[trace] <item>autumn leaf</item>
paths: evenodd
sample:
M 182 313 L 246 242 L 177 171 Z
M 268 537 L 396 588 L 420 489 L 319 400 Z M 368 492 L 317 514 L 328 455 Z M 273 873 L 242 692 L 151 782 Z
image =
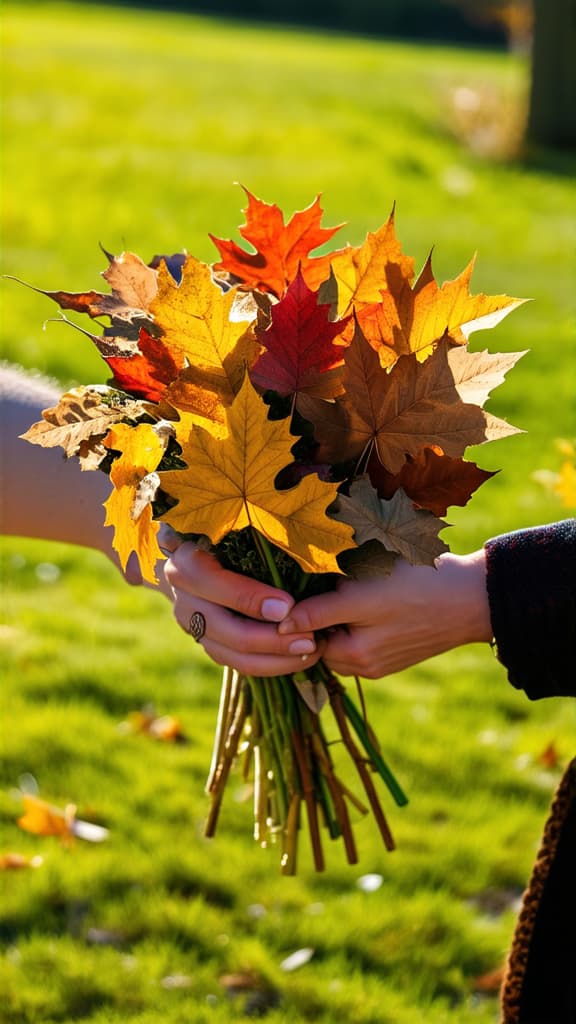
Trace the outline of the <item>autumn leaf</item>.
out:
M 340 317 L 350 313 L 354 310 L 358 311 L 366 305 L 380 301 L 382 289 L 386 287 L 385 268 L 391 263 L 396 265 L 402 277 L 407 281 L 412 281 L 414 274 L 414 260 L 404 255 L 395 233 L 393 210 L 388 220 L 377 232 L 369 232 L 363 244 L 357 247 L 348 246 L 331 256 L 331 265 L 333 277 L 338 290 L 337 310 Z
M 120 419 L 142 416 L 142 410 L 138 403 L 105 386 L 83 386 L 70 390 L 62 395 L 57 405 L 42 412 L 43 419 L 33 425 L 21 437 L 28 442 L 45 447 L 61 446 L 68 457 L 78 455 L 82 469 L 96 469 L 106 454 L 101 442 L 112 425 L 118 423 Z
M 225 270 L 249 288 L 271 293 L 279 298 L 283 295 L 287 287 L 295 278 L 299 268 L 309 288 L 316 289 L 329 276 L 331 255 L 311 257 L 310 252 L 329 241 L 342 225 L 332 228 L 321 228 L 322 212 L 319 195 L 307 209 L 295 213 L 286 225 L 282 212 L 277 205 L 264 203 L 244 188 L 248 200 L 245 224 L 239 230 L 243 238 L 255 248 L 255 253 L 248 252 L 232 241 L 210 237 L 220 252 L 221 260 L 214 265 L 215 270 Z
M 401 357 L 390 372 L 383 369 L 376 353 L 357 328 L 353 341 L 346 352 L 345 394 L 335 402 L 323 402 L 302 394 L 298 402 L 298 410 L 314 427 L 316 439 L 319 443 L 318 461 L 331 463 L 346 462 L 369 454 L 374 447 L 382 464 L 393 474 L 400 471 L 408 455 L 415 456 L 425 447 L 439 447 L 451 457 L 461 457 L 468 446 L 516 433 L 517 429 L 472 404 L 462 402 L 456 387 L 450 361 L 454 351 L 442 342 L 424 364 L 418 363 L 415 355 Z M 468 358 L 474 361 L 474 356 L 468 352 Z
M 165 265 L 161 264 L 158 273 L 158 294 L 151 308 L 164 345 L 179 359 L 185 359 L 189 365 L 180 378 L 179 384 L 184 381 L 196 385 L 198 391 L 209 391 L 217 396 L 222 404 L 229 405 L 240 388 L 246 367 L 252 364 L 259 352 L 259 346 L 249 329 L 249 321 L 231 318 L 236 294 L 234 289 L 224 293 L 213 281 L 209 266 L 189 255 L 183 265 L 181 283 L 177 284 Z M 176 404 L 175 392 L 168 391 L 166 396 L 167 400 Z M 205 415 L 201 408 L 193 410 Z
M 412 501 L 438 516 L 444 516 L 449 506 L 465 506 L 475 490 L 496 473 L 480 469 L 474 462 L 452 458 L 444 454 L 438 454 L 433 448 L 425 448 L 423 451 L 407 460 L 398 474 L 391 474 L 382 465 L 377 457 L 373 454 L 368 462 L 367 473 L 381 498 L 391 498 L 398 489 L 402 488 Z
M 110 356 L 105 358 L 114 375 L 114 381 L 118 386 L 132 395 L 156 402 L 163 397 L 167 387 L 176 379 L 185 362 L 184 356 L 179 351 L 171 351 L 162 339 L 155 338 L 143 328 L 139 331 L 138 350 L 128 356 Z
M 358 545 L 375 540 L 380 542 L 388 550 L 399 554 L 414 565 L 434 565 L 435 559 L 449 547 L 438 537 L 438 532 L 448 525 L 428 511 L 415 508 L 412 500 L 400 489 L 388 500 L 381 499 L 367 477 L 363 477 L 351 484 L 349 496 L 339 495 L 337 509 L 333 515 L 339 521 L 349 523 L 354 529 L 354 539 Z
M 158 545 L 157 536 L 159 524 L 153 521 L 151 503 L 146 504 L 138 516 L 134 517 L 133 510 L 140 483 L 149 474 L 157 469 L 164 451 L 164 443 L 151 424 L 140 424 L 134 428 L 124 424 L 117 424 L 107 435 L 104 441 L 105 446 L 121 453 L 112 465 L 110 476 L 114 489 L 104 505 L 106 512 L 105 525 L 115 527 L 113 546 L 117 552 L 124 571 L 132 551 L 137 553 L 141 572 L 144 579 L 153 584 L 157 583 L 154 567 L 156 562 L 165 557 Z
M 110 265 L 102 275 L 112 287 L 111 295 L 95 291 L 81 292 L 51 291 L 34 287 L 24 282 L 20 282 L 53 300 L 62 308 L 88 314 L 92 319 L 105 315 L 118 322 L 130 322 L 136 319 L 141 319 L 148 309 L 156 291 L 156 271 L 145 264 L 137 255 L 128 252 L 116 257 L 106 252 Z
M 73 836 L 73 824 L 76 813 L 76 806 L 70 803 L 63 809 L 52 805 L 32 794 L 24 794 L 22 798 L 24 806 L 24 814 L 18 819 L 17 823 L 22 830 L 38 835 L 47 836 L 59 836 L 64 840 L 68 839 Z
M 267 329 L 255 328 L 256 337 L 265 348 L 250 371 L 250 378 L 255 385 L 263 390 L 272 390 L 284 396 L 304 392 L 324 398 L 332 398 L 341 390 L 340 375 L 332 372 L 343 366 L 343 348 L 334 344 L 334 339 L 341 335 L 349 319 L 333 322 L 328 319 L 328 305 L 318 303 L 318 293 L 308 288 L 299 270 L 286 295 L 271 309 L 271 322 Z
M 20 870 L 30 868 L 37 868 L 41 866 L 43 862 L 42 856 L 36 855 L 32 857 L 15 852 L 8 852 L 0 855 L 0 870 Z
M 472 330 L 493 326 L 525 301 L 504 295 L 488 296 L 483 294 L 471 295 L 468 289 L 475 260 L 454 280 L 445 282 L 440 288 L 433 277 L 430 257 L 413 288 L 400 265 L 391 261 L 385 268 L 386 290 L 382 290 L 380 300 L 370 307 L 360 311 L 358 317 L 365 335 L 381 357 L 382 365 L 388 366 L 401 355 L 416 353 L 419 360 L 425 360 L 430 355 L 439 340 L 449 336 L 454 343 L 465 343 Z
M 24 794 L 22 798 L 24 805 L 24 814 L 16 821 L 20 828 L 35 835 L 48 836 L 59 836 L 64 844 L 68 845 L 77 837 L 93 842 L 101 842 L 108 837 L 108 830 L 102 826 L 78 819 L 76 815 L 77 807 L 73 804 L 68 804 L 62 809 L 50 804 L 36 796 L 31 794 Z
M 311 474 L 290 490 L 277 491 L 274 485 L 276 474 L 292 460 L 291 449 L 295 442 L 287 420 L 268 421 L 266 407 L 247 378 L 227 414 L 228 436 L 223 440 L 194 425 L 188 441 L 183 444 L 182 457 L 187 464 L 186 470 L 165 471 L 160 474 L 163 490 L 178 503 L 160 518 L 182 533 L 206 534 L 215 545 L 228 533 L 252 526 L 274 544 L 291 555 L 307 572 L 340 572 L 335 556 L 352 543 L 352 529 L 327 518 L 326 509 L 336 497 L 337 485 L 324 482 Z

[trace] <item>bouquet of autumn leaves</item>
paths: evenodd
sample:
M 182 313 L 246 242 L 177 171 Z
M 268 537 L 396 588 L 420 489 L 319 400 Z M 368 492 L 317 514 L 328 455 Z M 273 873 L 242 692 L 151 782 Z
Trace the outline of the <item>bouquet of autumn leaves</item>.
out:
M 333 587 L 343 575 L 359 578 L 389 572 L 397 558 L 431 566 L 447 546 L 439 537 L 448 505 L 462 505 L 491 474 L 464 459 L 465 448 L 514 433 L 516 429 L 482 409 L 487 397 L 521 355 L 468 351 L 470 332 L 494 325 L 522 300 L 469 293 L 472 263 L 455 280 L 438 285 L 429 258 L 418 277 L 396 238 L 393 215 L 361 245 L 312 256 L 339 228 L 323 228 L 319 198 L 285 223 L 282 211 L 247 192 L 246 222 L 239 231 L 254 251 L 212 236 L 221 258 L 210 266 L 185 253 L 144 262 L 136 254 L 107 255 L 109 293 L 43 292 L 64 308 L 110 319 L 99 335 L 86 331 L 111 370 L 110 384 L 74 388 L 23 436 L 47 448 L 58 444 L 86 470 L 104 470 L 114 486 L 105 508 L 122 566 L 136 551 L 144 579 L 154 583 L 160 523 L 212 550 L 227 566 L 282 587 L 299 597 Z M 263 846 L 274 839 L 280 847 L 282 872 L 295 873 L 299 832 L 306 817 L 315 869 L 324 869 L 322 832 L 342 838 L 348 862 L 358 860 L 351 818 L 371 809 L 387 849 L 394 846 L 376 785 L 380 776 L 399 805 L 407 799 L 383 758 L 360 694 L 360 707 L 321 661 L 291 677 L 247 678 L 230 669 L 224 672 L 212 763 L 207 785 L 210 801 L 206 833 L 213 835 L 231 766 L 237 761 L 253 784 L 255 837 Z M 344 753 L 356 770 L 361 796 L 343 781 L 335 759 Z

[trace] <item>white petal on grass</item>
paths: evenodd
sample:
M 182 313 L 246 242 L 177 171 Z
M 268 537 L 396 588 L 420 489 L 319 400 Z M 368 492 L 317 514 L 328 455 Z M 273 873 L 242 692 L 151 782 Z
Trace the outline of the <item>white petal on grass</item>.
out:
M 356 884 L 358 888 L 367 893 L 371 893 L 377 891 L 383 883 L 383 876 L 376 873 L 371 873 L 360 877 L 357 881 Z
M 280 968 L 286 972 L 291 972 L 307 964 L 312 958 L 314 956 L 315 950 L 310 947 L 304 947 L 292 953 L 281 962 Z

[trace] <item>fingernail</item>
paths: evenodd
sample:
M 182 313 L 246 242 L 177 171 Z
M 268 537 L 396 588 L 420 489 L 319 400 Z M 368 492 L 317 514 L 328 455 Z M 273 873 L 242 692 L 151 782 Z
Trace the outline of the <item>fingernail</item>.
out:
M 311 639 L 301 638 L 293 641 L 289 647 L 289 653 L 295 655 L 299 654 L 304 655 L 312 654 L 315 650 L 315 644 Z
M 282 621 L 290 609 L 290 605 L 282 599 L 269 598 L 263 600 L 261 607 L 261 612 L 264 618 L 271 621 Z

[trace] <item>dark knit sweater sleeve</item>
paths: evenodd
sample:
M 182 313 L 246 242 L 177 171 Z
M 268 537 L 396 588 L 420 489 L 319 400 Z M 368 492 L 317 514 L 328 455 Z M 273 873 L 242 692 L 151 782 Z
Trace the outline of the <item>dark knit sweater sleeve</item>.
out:
M 499 659 L 507 669 L 509 681 L 516 687 L 524 690 L 531 700 L 551 696 L 576 696 L 576 518 L 546 526 L 531 528 L 494 538 L 486 543 L 487 586 L 493 632 Z

